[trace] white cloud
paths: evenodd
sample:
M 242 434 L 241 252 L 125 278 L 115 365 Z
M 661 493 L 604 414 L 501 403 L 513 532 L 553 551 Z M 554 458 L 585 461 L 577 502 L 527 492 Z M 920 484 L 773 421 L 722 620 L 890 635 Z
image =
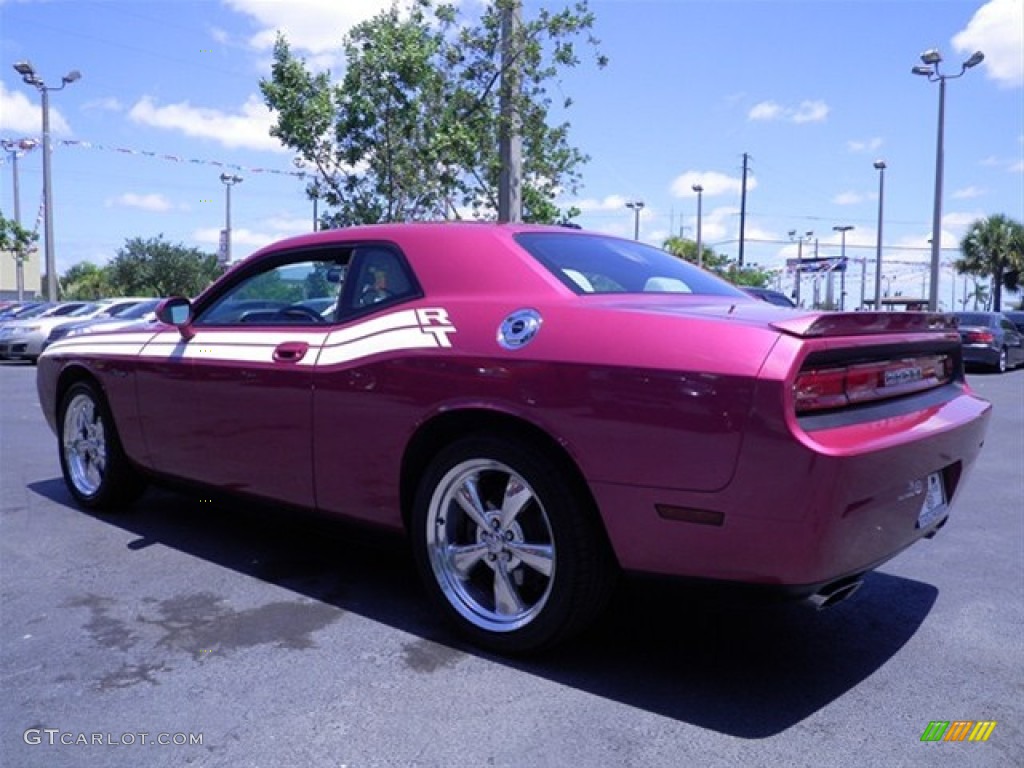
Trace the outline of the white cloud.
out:
M 106 97 L 85 102 L 82 106 L 82 110 L 98 110 L 114 112 L 123 112 L 124 106 L 116 97 Z
M 985 55 L 983 66 L 987 76 L 1003 86 L 1012 88 L 1024 86 L 1024 4 L 1019 0 L 991 0 L 979 9 L 965 28 L 952 38 L 955 51 L 968 56 L 976 50 L 981 50 Z
M 704 214 L 702 225 L 702 241 L 709 243 L 726 240 L 731 237 L 735 237 L 738 230 L 738 220 L 739 208 L 734 206 L 723 206 L 711 210 Z M 749 231 L 744 234 L 750 238 Z
M 583 213 L 615 211 L 625 209 L 626 203 L 632 199 L 618 195 L 611 195 L 599 200 L 590 198 L 568 203 L 577 208 Z
M 943 239 L 943 247 L 947 244 L 947 240 L 945 230 L 948 229 L 955 233 L 956 241 L 952 245 L 958 244 L 958 238 L 963 235 L 971 224 L 976 221 L 985 217 L 986 213 L 982 211 L 975 211 L 973 212 L 951 212 L 943 215 L 942 220 L 942 226 L 944 230 Z
M 984 190 L 974 186 L 970 186 L 965 188 L 954 191 L 951 195 L 953 199 L 967 199 L 976 198 L 984 195 Z
M 784 114 L 784 108 L 775 102 L 770 101 L 761 102 L 754 106 L 748 113 L 748 119 L 758 121 L 771 121 L 781 119 Z
M 748 121 L 775 121 L 782 120 L 798 124 L 813 122 L 822 122 L 826 119 L 829 112 L 829 107 L 823 100 L 804 100 L 796 107 L 787 107 L 771 100 L 757 103 L 748 113 Z
M 874 137 L 868 140 L 852 140 L 847 142 L 848 150 L 852 153 L 857 153 L 872 154 L 883 145 L 883 140 L 879 137 Z
M 155 193 L 146 194 L 126 193 L 114 198 L 106 200 L 106 207 L 129 207 L 154 212 L 164 212 L 172 209 L 172 205 L 165 196 Z
M 851 191 L 848 191 L 837 194 L 832 200 L 834 204 L 843 206 L 850 205 L 855 205 L 864 201 L 864 196 L 859 193 Z
M 311 232 L 311 219 L 307 217 L 277 216 L 262 221 L 260 230 L 233 226 L 231 232 L 232 250 L 234 258 L 240 258 L 255 249 L 284 238 Z M 212 245 L 215 249 L 219 246 L 221 229 L 217 228 L 199 228 L 192 233 L 192 239 L 198 243 Z
M 0 82 L 0 131 L 9 132 L 22 132 L 34 135 L 42 133 L 42 113 L 40 103 L 29 98 L 30 90 L 8 90 L 4 83 Z M 71 134 L 71 128 L 59 110 L 50 106 L 50 129 L 53 134 Z
M 259 50 L 267 50 L 271 48 L 278 32 L 282 32 L 294 48 L 314 54 L 340 50 L 343 36 L 353 26 L 372 17 L 391 6 L 392 0 L 292 0 L 288 2 L 269 2 L 265 0 L 227 0 L 226 4 L 232 9 L 253 19 L 259 30 L 249 38 L 249 45 Z
M 271 112 L 257 96 L 252 95 L 236 113 L 229 114 L 216 109 L 196 107 L 187 102 L 159 106 L 148 96 L 144 97 L 130 109 L 129 117 L 137 123 L 179 132 L 188 136 L 211 139 L 229 148 L 244 148 L 285 153 L 289 151 L 269 133 L 273 120 Z
M 734 178 L 718 172 L 692 171 L 687 171 L 672 181 L 670 191 L 674 196 L 682 198 L 697 198 L 697 193 L 692 190 L 693 185 L 698 184 L 704 188 L 702 193 L 705 198 L 727 194 L 740 194 L 742 182 L 740 178 Z M 749 191 L 757 187 L 756 177 L 748 176 L 747 186 Z
M 803 101 L 792 115 L 791 119 L 793 123 L 823 122 L 827 117 L 829 112 L 829 108 L 825 102 L 820 100 L 813 101 Z
M 941 225 L 940 248 L 945 249 L 953 249 L 958 248 L 961 240 L 970 225 L 977 220 L 985 217 L 986 213 L 982 211 L 966 212 L 961 211 L 943 214 Z M 904 236 L 890 246 L 893 254 L 901 249 L 909 249 L 905 252 L 908 257 L 915 257 L 926 260 L 930 251 L 931 229 L 924 234 Z

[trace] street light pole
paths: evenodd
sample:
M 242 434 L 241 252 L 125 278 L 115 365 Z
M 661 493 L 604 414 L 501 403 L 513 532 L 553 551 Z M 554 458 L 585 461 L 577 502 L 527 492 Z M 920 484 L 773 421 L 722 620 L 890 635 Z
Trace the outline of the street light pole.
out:
M 691 189 L 697 193 L 697 213 L 696 236 L 697 262 L 699 267 L 703 267 L 702 238 L 702 195 L 704 188 L 699 184 L 694 184 Z
M 788 234 L 790 238 L 798 243 L 798 252 L 797 265 L 795 271 L 795 281 L 794 298 L 797 306 L 800 306 L 801 300 L 802 264 L 802 246 L 805 239 L 808 241 L 813 237 L 813 231 L 807 231 L 805 234 L 798 237 L 796 230 L 790 230 Z
M 47 277 L 47 301 L 57 301 L 57 281 L 54 246 L 53 225 L 53 208 L 51 174 L 51 155 L 49 101 L 49 92 L 63 90 L 67 85 L 80 79 L 81 75 L 78 70 L 72 70 L 63 76 L 61 85 L 57 87 L 49 87 L 38 75 L 29 61 L 21 61 L 14 64 L 15 71 L 22 76 L 22 81 L 36 88 L 41 93 L 43 143 L 43 186 L 44 208 L 44 242 L 45 266 Z
M 883 236 L 884 181 L 884 173 L 887 166 L 885 162 L 877 159 L 872 166 L 879 171 L 879 193 L 876 250 L 874 303 L 874 311 L 881 311 L 882 250 Z
M 224 183 L 226 191 L 226 215 L 222 254 L 223 252 L 222 264 L 226 265 L 231 263 L 231 189 L 233 185 L 243 182 L 243 177 L 233 174 L 221 173 L 220 180 Z
M 939 102 L 936 153 L 935 187 L 934 196 L 930 272 L 931 280 L 929 291 L 929 311 L 938 311 L 938 300 L 940 269 L 942 197 L 944 164 L 944 121 L 946 80 L 960 78 L 967 70 L 984 61 L 984 54 L 978 50 L 962 63 L 960 72 L 955 75 L 944 75 L 940 73 L 939 65 L 942 60 L 941 53 L 936 49 L 931 49 L 922 53 L 920 58 L 925 66 L 916 66 L 911 69 L 913 74 L 927 77 L 930 82 L 939 82 Z
M 847 232 L 856 228 L 851 225 L 838 225 L 833 227 L 834 231 L 840 232 L 841 236 L 841 274 L 840 297 L 840 309 L 845 311 L 845 298 L 846 294 L 845 287 L 845 278 L 847 266 L 846 257 L 846 236 Z
M 639 240 L 639 226 L 640 212 L 645 206 L 644 202 L 640 200 L 634 200 L 626 203 L 626 207 L 632 209 L 634 212 L 634 240 Z
M 11 156 L 13 183 L 13 210 L 15 223 L 20 227 L 21 221 L 18 158 L 21 151 L 29 151 L 37 146 L 37 141 L 30 139 L 22 139 L 17 141 L 4 139 L 0 144 Z M 23 251 L 19 249 L 15 251 L 16 271 L 16 288 L 18 301 L 22 301 L 24 297 L 24 267 L 25 255 Z

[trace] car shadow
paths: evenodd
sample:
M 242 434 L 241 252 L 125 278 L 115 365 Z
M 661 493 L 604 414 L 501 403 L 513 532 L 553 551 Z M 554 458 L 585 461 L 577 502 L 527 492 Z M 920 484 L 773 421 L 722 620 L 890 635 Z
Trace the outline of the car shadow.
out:
M 707 592 L 673 582 L 626 579 L 619 588 L 611 608 L 588 633 L 543 656 L 510 659 L 485 653 L 461 641 L 430 607 L 421 588 L 404 539 L 330 519 L 243 502 L 150 489 L 131 512 L 96 517 L 136 536 L 127 546 L 136 552 L 157 543 L 385 624 L 460 653 L 469 654 L 655 714 L 741 738 L 762 739 L 788 729 L 854 688 L 892 658 L 915 633 L 935 603 L 939 591 L 930 585 L 882 573 L 869 574 L 855 598 L 825 612 L 816 612 L 807 603 L 721 602 L 709 600 Z M 29 485 L 33 491 L 71 509 L 77 509 L 61 480 L 55 479 Z

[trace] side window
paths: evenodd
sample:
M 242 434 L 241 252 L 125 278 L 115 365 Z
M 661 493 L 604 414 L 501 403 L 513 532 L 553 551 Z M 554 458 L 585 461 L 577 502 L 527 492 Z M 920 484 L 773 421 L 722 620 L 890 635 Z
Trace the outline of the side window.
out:
M 347 255 L 334 258 L 311 258 L 308 252 L 295 260 L 276 260 L 268 263 L 266 269 L 247 276 L 202 311 L 195 321 L 196 326 L 253 325 L 316 325 L 336 322 L 338 302 L 344 284 L 348 260 Z
M 359 246 L 353 252 L 351 274 L 343 293 L 342 310 L 344 314 L 364 313 L 367 309 L 390 305 L 420 295 L 420 290 L 405 261 L 397 251 L 383 246 Z

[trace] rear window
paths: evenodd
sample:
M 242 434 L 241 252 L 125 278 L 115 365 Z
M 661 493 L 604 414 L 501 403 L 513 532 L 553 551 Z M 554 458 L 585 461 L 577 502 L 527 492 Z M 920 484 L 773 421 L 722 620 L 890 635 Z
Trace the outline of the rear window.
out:
M 571 233 L 520 233 L 515 239 L 520 245 L 576 294 L 607 293 L 675 293 L 730 296 L 750 300 L 750 296 L 735 288 L 728 283 L 696 267 L 661 250 L 641 243 L 596 235 L 583 235 Z
M 992 316 L 984 313 L 956 313 L 960 326 L 981 326 L 986 327 L 990 326 Z

